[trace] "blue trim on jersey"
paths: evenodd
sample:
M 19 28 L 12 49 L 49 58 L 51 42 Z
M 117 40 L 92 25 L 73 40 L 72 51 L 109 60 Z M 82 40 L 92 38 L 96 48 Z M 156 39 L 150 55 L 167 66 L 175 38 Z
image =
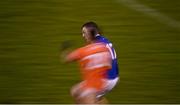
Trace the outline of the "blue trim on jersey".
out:
M 118 77 L 119 73 L 118 62 L 115 54 L 115 50 L 114 50 L 113 46 L 110 46 L 110 49 L 112 53 L 112 69 L 109 70 L 107 76 L 108 79 L 113 79 L 117 77 Z M 96 38 L 98 42 L 102 42 L 106 44 L 107 45 L 112 45 L 112 43 L 107 39 L 101 35 L 97 35 Z

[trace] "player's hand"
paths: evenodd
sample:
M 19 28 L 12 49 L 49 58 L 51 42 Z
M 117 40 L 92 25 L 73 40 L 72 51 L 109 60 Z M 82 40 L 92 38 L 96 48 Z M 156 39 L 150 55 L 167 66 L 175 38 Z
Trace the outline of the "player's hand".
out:
M 71 40 L 65 40 L 67 41 L 63 41 L 60 46 L 60 50 L 61 52 L 65 51 L 69 49 L 73 46 L 73 41 Z
M 72 41 L 73 42 L 72 40 L 65 40 L 67 41 L 63 41 L 60 46 L 60 60 L 62 63 L 66 63 L 67 62 L 66 58 L 68 54 L 70 51 L 70 49 L 73 45 Z
M 66 51 L 61 52 L 60 57 L 60 61 L 63 63 L 67 63 L 67 57 L 70 51 L 68 50 L 64 50 Z

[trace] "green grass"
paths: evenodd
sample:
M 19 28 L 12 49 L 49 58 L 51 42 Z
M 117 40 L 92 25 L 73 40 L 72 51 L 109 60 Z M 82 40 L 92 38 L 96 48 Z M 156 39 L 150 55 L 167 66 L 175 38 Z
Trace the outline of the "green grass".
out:
M 81 37 L 80 27 L 84 22 L 91 21 L 97 22 L 101 27 L 105 36 L 113 42 L 118 54 L 120 70 L 121 80 L 117 87 L 111 92 L 107 96 L 111 103 L 180 103 L 180 41 L 179 37 L 180 33 L 179 29 L 166 25 L 153 18 L 129 8 L 119 3 L 115 0 L 93 0 L 89 1 L 81 0 L 2 0 L 0 3 L 0 81 L 0 103 L 74 103 L 69 93 L 71 86 L 80 81 L 78 67 L 75 63 L 67 65 L 61 64 L 59 56 L 59 51 L 60 43 L 65 40 L 75 40 L 75 48 L 83 45 L 83 41 Z M 175 0 L 171 1 L 167 0 L 138 0 L 139 2 L 152 8 L 180 22 L 179 8 L 180 0 Z

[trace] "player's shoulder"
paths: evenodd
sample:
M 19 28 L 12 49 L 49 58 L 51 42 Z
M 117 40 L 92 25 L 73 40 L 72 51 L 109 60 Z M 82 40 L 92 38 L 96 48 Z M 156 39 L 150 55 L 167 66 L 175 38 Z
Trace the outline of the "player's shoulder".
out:
M 91 52 L 98 53 L 96 52 L 106 51 L 107 50 L 106 45 L 105 43 L 97 42 L 95 43 L 93 43 L 88 45 L 84 47 L 84 50 L 86 53 Z
M 108 44 L 109 43 L 111 43 L 109 39 L 108 39 L 102 35 L 98 34 L 96 37 L 98 41 Z
M 106 47 L 106 44 L 101 42 L 95 42 L 97 43 L 93 43 L 86 46 L 86 48 L 91 49 L 95 49 L 102 48 Z
M 108 49 L 107 49 L 105 44 L 103 43 L 91 43 L 93 44 L 89 44 L 81 48 L 80 51 L 79 51 L 82 58 L 89 55 L 97 53 L 102 52 L 108 51 Z

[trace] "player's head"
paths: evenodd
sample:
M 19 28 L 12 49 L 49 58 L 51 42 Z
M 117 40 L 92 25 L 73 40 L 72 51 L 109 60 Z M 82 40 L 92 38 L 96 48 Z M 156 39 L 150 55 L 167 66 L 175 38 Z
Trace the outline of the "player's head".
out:
M 96 23 L 92 22 L 88 22 L 84 24 L 81 29 L 82 29 L 82 34 L 85 39 L 87 43 L 91 43 L 92 41 L 96 40 L 96 36 L 99 32 L 99 29 Z

